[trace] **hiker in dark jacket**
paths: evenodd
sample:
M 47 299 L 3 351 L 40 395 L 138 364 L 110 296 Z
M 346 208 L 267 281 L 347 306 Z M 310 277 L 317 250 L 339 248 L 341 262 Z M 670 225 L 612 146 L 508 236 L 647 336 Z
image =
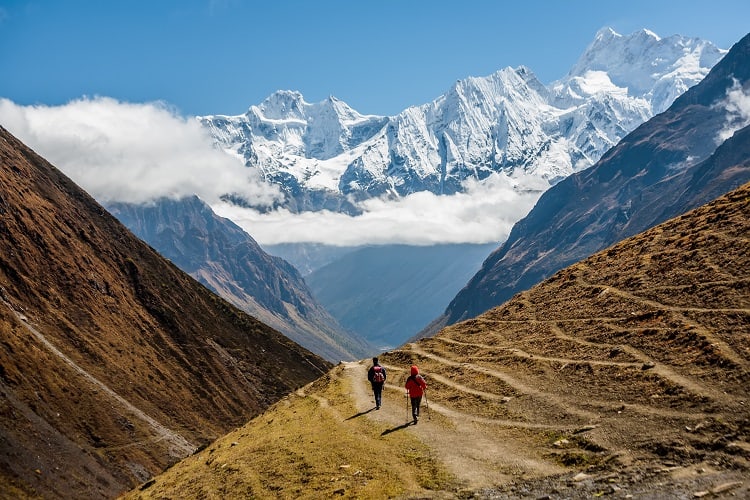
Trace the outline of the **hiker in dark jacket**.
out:
M 414 424 L 417 424 L 420 411 L 420 408 L 422 397 L 427 387 L 425 380 L 419 373 L 419 369 L 416 365 L 412 365 L 411 368 L 410 375 L 407 379 L 405 386 L 408 395 L 411 401 L 412 415 Z
M 371 384 L 376 406 L 376 410 L 380 409 L 382 401 L 382 390 L 387 376 L 386 373 L 385 368 L 379 365 L 378 357 L 372 358 L 373 366 L 368 371 L 368 379 Z

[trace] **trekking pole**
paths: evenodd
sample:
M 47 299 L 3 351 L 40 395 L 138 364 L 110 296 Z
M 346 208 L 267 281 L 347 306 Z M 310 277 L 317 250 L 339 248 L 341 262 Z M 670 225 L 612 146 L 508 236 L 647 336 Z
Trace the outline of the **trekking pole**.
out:
M 424 391 L 425 407 L 428 419 L 429 420 L 431 420 L 431 413 L 429 409 L 429 406 L 427 398 L 427 392 L 426 390 Z
M 406 400 L 406 404 L 407 420 L 406 418 L 407 424 L 409 421 L 409 405 L 410 401 L 409 398 L 409 394 L 407 391 L 405 394 Z

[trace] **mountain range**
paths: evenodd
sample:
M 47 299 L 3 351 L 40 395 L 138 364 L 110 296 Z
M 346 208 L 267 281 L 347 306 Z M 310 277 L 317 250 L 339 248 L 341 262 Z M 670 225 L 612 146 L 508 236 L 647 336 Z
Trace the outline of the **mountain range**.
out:
M 278 91 L 240 116 L 205 116 L 198 119 L 212 133 L 217 145 L 279 187 L 286 197 L 279 206 L 292 211 L 330 210 L 359 215 L 362 201 L 375 197 L 394 199 L 421 191 L 447 195 L 463 191 L 467 180 L 483 181 L 492 176 L 509 176 L 516 191 L 539 194 L 569 175 L 592 165 L 624 136 L 652 116 L 666 110 L 675 98 L 702 79 L 725 52 L 707 41 L 679 36 L 661 38 L 645 29 L 624 37 L 608 28 L 601 29 L 568 74 L 549 85 L 542 84 L 528 67 L 506 68 L 486 77 L 471 77 L 456 82 L 444 95 L 429 103 L 408 108 L 394 117 L 361 115 L 334 97 L 309 105 L 297 91 Z M 356 272 L 352 272 L 353 253 L 331 259 L 325 269 L 316 268 L 303 251 L 295 252 L 291 243 L 285 245 L 284 256 L 295 255 L 294 266 L 309 270 L 308 282 L 314 283 L 314 293 L 342 326 L 380 345 L 397 345 L 415 334 L 441 315 L 453 297 L 472 277 L 464 273 L 442 274 L 443 270 L 454 269 L 461 256 L 450 254 L 451 244 L 442 250 L 398 245 L 382 246 L 382 253 L 365 249 L 358 254 Z M 444 290 L 405 288 L 397 273 L 382 272 L 386 253 L 396 262 L 416 261 L 414 273 L 424 276 L 435 273 L 433 284 L 439 281 Z M 386 297 L 410 294 L 413 304 L 428 296 L 436 300 L 423 302 L 418 315 Z M 476 261 L 467 256 L 462 267 L 476 269 Z M 235 203 L 252 206 L 252 201 L 226 197 Z
M 215 295 L 141 241 L 67 177 L 0 126 L 0 394 L 0 498 L 114 498 L 259 413 L 289 393 L 324 374 L 332 365 Z
M 749 92 L 750 35 L 736 44 L 702 81 L 609 149 L 594 166 L 560 181 L 523 159 L 503 174 L 519 175 L 519 170 L 554 184 L 493 254 L 433 328 L 459 321 L 430 337 L 381 354 L 389 374 L 382 410 L 373 411 L 366 361 L 343 362 L 335 366 L 209 291 L 233 294 L 260 313 L 283 319 L 283 311 L 263 312 L 280 304 L 290 317 L 309 308 L 304 289 L 277 272 L 285 264 L 269 257 L 273 269 L 253 264 L 260 254 L 237 261 L 218 256 L 225 248 L 249 257 L 254 241 L 236 237 L 237 227 L 215 216 L 197 198 L 134 208 L 112 206 L 204 280 L 205 287 L 144 243 L 49 163 L 0 128 L 0 497 L 110 497 L 141 484 L 128 495 L 134 497 L 378 497 L 378 496 L 537 497 L 589 498 L 608 494 L 693 497 L 730 492 L 747 496 L 748 430 L 748 183 L 706 205 L 701 205 L 748 180 L 750 128 L 744 102 Z M 418 365 L 428 378 L 429 400 L 425 399 L 419 426 L 405 422 L 403 387 L 410 365 Z M 380 188 L 344 195 L 335 191 L 308 191 L 286 208 L 313 207 L 320 200 L 345 211 Z M 351 116 L 347 145 L 354 143 L 376 123 Z M 448 194 L 465 174 L 446 168 L 438 190 Z M 321 154 L 334 154 L 338 146 L 321 136 L 304 136 Z M 257 292 L 247 295 L 237 286 L 246 269 Z M 604 76 L 592 68 L 579 83 L 589 89 Z M 627 67 L 633 53 L 622 50 L 609 54 Z M 700 59 L 688 39 L 681 54 L 694 62 Z M 651 95 L 667 95 L 671 84 L 653 85 Z M 488 171 L 476 167 L 471 175 L 481 179 Z M 651 32 L 638 34 L 644 40 L 658 40 Z M 583 66 L 595 68 L 597 56 Z
M 330 210 L 355 214 L 361 211 L 356 202 L 375 197 L 402 197 L 422 190 L 447 195 L 464 190 L 463 181 L 501 174 L 514 178 L 519 190 L 542 190 L 573 173 L 593 165 L 601 155 L 642 122 L 666 109 L 676 97 L 701 80 L 725 52 L 707 41 L 675 35 L 664 39 L 645 29 L 625 37 L 604 27 L 565 77 L 545 87 L 528 67 L 504 68 L 489 76 L 467 78 L 456 82 L 446 93 L 428 104 L 410 107 L 394 117 L 362 115 L 334 97 L 309 105 L 298 91 L 278 91 L 240 116 L 199 116 L 219 146 L 257 171 L 268 181 L 278 185 L 286 197 L 281 205 L 293 211 Z M 253 206 L 252 200 L 231 199 L 237 203 Z
M 665 111 L 640 126 L 604 155 L 595 166 L 565 179 L 544 193 L 529 214 L 515 225 L 507 241 L 488 257 L 482 268 L 448 306 L 444 313 L 418 335 L 422 336 L 437 332 L 442 326 L 475 316 L 506 301 L 516 293 L 532 286 L 560 269 L 621 240 L 697 206 L 750 180 L 750 116 L 742 107 L 750 91 L 750 34 L 734 45 L 729 52 L 702 81 L 681 96 Z

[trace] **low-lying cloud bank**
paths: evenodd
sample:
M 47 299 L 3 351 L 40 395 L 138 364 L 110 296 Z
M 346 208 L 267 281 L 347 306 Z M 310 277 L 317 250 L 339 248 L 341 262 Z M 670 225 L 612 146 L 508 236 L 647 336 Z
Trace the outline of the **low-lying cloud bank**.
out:
M 212 206 L 217 214 L 232 220 L 243 228 L 262 244 L 275 244 L 293 242 L 320 242 L 344 246 L 355 246 L 365 244 L 387 244 L 400 243 L 418 245 L 431 245 L 443 243 L 481 243 L 500 242 L 506 239 L 514 223 L 528 213 L 540 195 L 541 191 L 518 193 L 513 187 L 515 182 L 506 177 L 496 176 L 481 183 L 472 182 L 465 193 L 448 196 L 441 196 L 426 192 L 416 193 L 395 201 L 372 199 L 361 204 L 364 213 L 355 217 L 328 211 L 295 214 L 283 209 L 265 214 L 224 203 Z
M 6 99 L 0 100 L 0 124 L 52 163 L 102 203 L 116 201 L 142 203 L 162 197 L 180 198 L 194 193 L 209 203 L 218 200 L 219 193 L 234 193 L 251 198 L 261 204 L 269 204 L 280 195 L 278 189 L 259 180 L 253 171 L 212 146 L 211 138 L 195 119 L 181 117 L 163 103 L 132 104 L 101 97 L 77 100 L 61 106 L 19 106 Z
M 444 197 L 422 191 L 396 201 L 373 199 L 362 203 L 363 214 L 355 217 L 332 212 L 311 212 L 295 214 L 283 209 L 262 213 L 221 202 L 222 195 L 232 193 L 269 206 L 280 197 L 278 188 L 263 181 L 255 171 L 244 167 L 240 161 L 215 148 L 208 134 L 195 119 L 183 117 L 164 103 L 127 103 L 104 97 L 80 99 L 61 106 L 20 106 L 6 99 L 0 99 L 0 124 L 60 169 L 101 203 L 115 202 L 146 203 L 162 197 L 178 198 L 195 194 L 211 205 L 218 214 L 233 220 L 262 244 L 298 242 L 316 242 L 339 245 L 382 244 L 400 243 L 422 245 L 445 243 L 478 243 L 499 242 L 505 239 L 514 223 L 528 213 L 546 186 L 536 185 L 537 189 L 520 192 L 516 188 L 519 181 L 498 175 L 480 182 L 470 181 L 465 193 Z

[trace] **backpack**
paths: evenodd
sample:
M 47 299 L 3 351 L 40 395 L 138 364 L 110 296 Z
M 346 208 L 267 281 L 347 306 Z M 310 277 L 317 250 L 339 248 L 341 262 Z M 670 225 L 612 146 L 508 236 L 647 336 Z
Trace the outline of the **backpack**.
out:
M 384 383 L 385 379 L 385 376 L 381 366 L 374 366 L 373 369 L 374 371 L 372 379 L 373 383 Z

